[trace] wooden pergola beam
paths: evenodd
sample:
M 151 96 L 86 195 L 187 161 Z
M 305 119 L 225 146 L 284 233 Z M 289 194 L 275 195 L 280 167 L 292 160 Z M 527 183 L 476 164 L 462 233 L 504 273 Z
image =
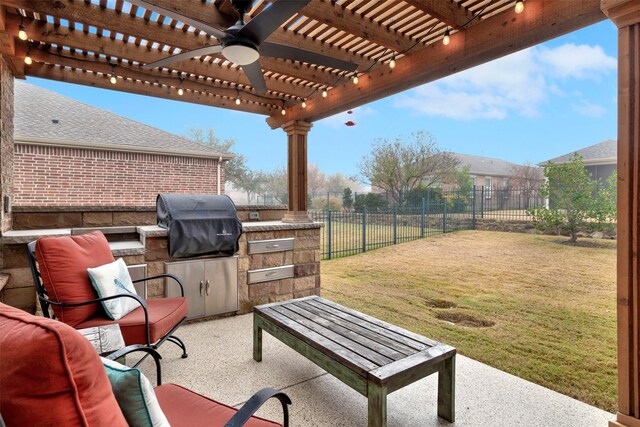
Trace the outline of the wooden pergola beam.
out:
M 8 14 L 4 6 L 0 5 L 0 52 L 5 58 L 7 65 L 14 76 L 20 78 L 24 78 L 24 65 L 14 59 L 15 51 L 15 39 L 7 30 L 7 16 Z
M 273 129 L 293 120 L 313 122 L 341 112 L 382 98 L 490 61 L 603 20 L 605 16 L 600 9 L 600 0 L 573 0 L 569 2 L 561 1 L 527 0 L 527 13 L 518 15 L 512 10 L 494 16 L 473 27 L 455 34 L 448 46 L 436 43 L 398 60 L 396 68 L 392 70 L 387 67 L 378 67 L 361 77 L 358 85 L 347 82 L 330 91 L 327 99 L 316 96 L 309 100 L 306 110 L 296 106 L 288 109 L 286 115 L 273 115 L 266 120 Z
M 319 21 L 345 32 L 375 43 L 396 52 L 403 51 L 411 47 L 414 43 L 413 41 L 396 32 L 392 31 L 376 22 L 365 17 L 361 16 L 330 0 L 312 0 L 309 4 L 302 9 L 301 14 L 312 19 Z
M 408 4 L 427 13 L 437 19 L 456 29 L 463 26 L 473 20 L 474 16 L 471 12 L 462 7 L 458 4 L 449 0 L 403 0 Z
M 239 92 L 234 89 L 211 84 L 201 81 L 185 80 L 181 82 L 177 76 L 155 71 L 144 70 L 138 66 L 128 64 L 119 65 L 114 67 L 107 61 L 93 57 L 64 51 L 57 53 L 52 53 L 37 49 L 32 49 L 31 54 L 33 61 L 47 64 L 56 65 L 100 73 L 107 75 L 113 72 L 120 78 L 135 80 L 157 86 L 163 90 L 167 88 L 177 91 L 180 86 L 184 89 L 184 93 L 199 92 L 203 94 L 214 93 L 221 97 L 225 97 L 234 102 Z M 241 92 L 242 103 L 234 109 L 242 111 L 255 112 L 254 107 L 248 108 L 252 104 L 256 104 L 266 108 L 259 111 L 275 109 L 281 105 L 281 101 L 277 99 L 269 100 L 251 93 Z
M 119 40 L 106 37 L 101 37 L 94 34 L 59 26 L 42 21 L 24 18 L 24 26 L 33 39 L 49 44 L 54 44 L 119 58 L 145 63 L 160 59 L 170 54 L 162 52 Z M 247 76 L 239 69 L 234 67 L 226 67 L 197 60 L 188 60 L 174 63 L 170 68 L 185 73 L 209 77 L 223 81 L 232 82 L 245 86 L 251 86 Z M 306 97 L 312 90 L 306 86 L 288 82 L 282 79 L 267 79 L 269 89 L 276 92 L 297 97 Z M 9 14 L 7 18 L 8 27 L 10 34 L 17 34 L 20 18 L 14 14 Z
M 186 102 L 260 114 L 268 114 L 270 109 L 254 104 L 243 104 L 236 106 L 234 101 L 211 94 L 206 94 L 186 91 L 183 96 L 179 96 L 175 89 L 146 83 L 142 83 L 124 79 L 119 79 L 118 84 L 114 85 L 109 82 L 109 77 L 89 72 L 39 63 L 34 63 L 29 68 L 28 75 L 41 78 L 118 91 L 178 101 Z
M 119 33 L 143 38 L 151 42 L 156 42 L 186 50 L 218 44 L 217 39 L 202 35 L 197 35 L 156 23 L 146 21 L 141 18 L 123 14 L 110 9 L 103 9 L 93 4 L 77 3 L 65 4 L 65 7 L 59 8 L 53 2 L 44 0 L 6 0 L 11 6 L 56 16 L 63 19 L 110 30 Z M 312 69 L 308 66 L 291 62 L 269 58 L 260 61 L 263 68 L 282 74 L 288 74 L 293 70 L 300 73 L 292 76 L 298 78 L 306 78 L 311 81 L 327 85 L 335 81 L 335 75 L 324 70 Z M 160 59 L 168 54 L 157 50 L 151 50 L 157 54 L 153 57 L 153 61 Z M 267 86 L 269 89 L 269 82 L 267 78 Z

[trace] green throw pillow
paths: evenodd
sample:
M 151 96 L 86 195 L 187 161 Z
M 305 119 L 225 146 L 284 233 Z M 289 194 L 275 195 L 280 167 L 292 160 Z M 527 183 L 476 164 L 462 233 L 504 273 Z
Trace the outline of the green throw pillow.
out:
M 130 368 L 119 363 L 102 357 L 102 361 L 110 381 L 115 398 L 123 413 L 126 420 L 131 427 L 170 427 L 169 423 L 160 407 L 150 382 L 137 368 Z

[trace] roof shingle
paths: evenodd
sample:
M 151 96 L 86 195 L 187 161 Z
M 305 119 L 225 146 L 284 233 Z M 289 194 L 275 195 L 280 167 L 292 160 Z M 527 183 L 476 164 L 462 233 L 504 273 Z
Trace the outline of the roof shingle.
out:
M 217 153 L 207 146 L 95 107 L 28 83 L 15 80 L 15 140 L 25 142 L 32 141 L 83 146 L 90 145 L 107 146 L 115 150 L 150 151 L 176 155 L 218 157 L 231 158 L 233 155 Z
M 556 163 L 564 163 L 572 160 L 574 153 L 580 154 L 584 162 L 593 163 L 602 160 L 607 163 L 616 162 L 617 154 L 617 141 L 611 139 L 584 148 L 549 160 L 539 164 L 543 165 L 549 162 Z

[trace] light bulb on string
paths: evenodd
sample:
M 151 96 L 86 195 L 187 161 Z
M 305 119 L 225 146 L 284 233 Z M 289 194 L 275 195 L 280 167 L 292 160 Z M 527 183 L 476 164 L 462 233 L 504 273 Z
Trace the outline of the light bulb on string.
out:
M 115 71 L 115 65 L 113 64 L 111 64 L 112 68 L 112 72 L 110 76 L 110 83 L 114 85 L 117 83 L 117 77 Z
M 32 58 L 30 54 L 30 45 L 28 49 L 28 50 L 24 59 L 24 63 L 28 65 L 31 65 L 33 62 Z
M 242 104 L 241 103 L 241 100 L 238 96 L 235 100 L 235 104 L 238 105 Z
M 307 105 L 306 99 L 304 99 L 301 104 L 302 108 L 305 109 L 306 109 Z
M 328 92 L 326 88 L 327 87 L 323 88 L 322 93 L 322 97 L 325 98 L 328 96 Z
M 25 41 L 28 39 L 28 35 L 25 28 L 21 23 L 19 26 L 18 38 L 23 41 Z
M 359 83 L 359 79 L 357 74 L 354 75 L 352 80 L 353 84 L 357 85 Z
M 448 28 L 447 28 L 444 33 L 443 42 L 444 45 L 449 45 L 450 43 L 450 32 Z
M 515 6 L 515 12 L 519 14 L 523 12 L 524 10 L 524 1 L 522 0 L 517 0 Z
M 284 116 L 286 115 L 286 111 L 283 107 L 281 110 L 281 115 Z
M 390 69 L 394 69 L 396 65 L 395 54 L 392 54 L 392 55 L 391 59 L 389 63 L 389 67 Z

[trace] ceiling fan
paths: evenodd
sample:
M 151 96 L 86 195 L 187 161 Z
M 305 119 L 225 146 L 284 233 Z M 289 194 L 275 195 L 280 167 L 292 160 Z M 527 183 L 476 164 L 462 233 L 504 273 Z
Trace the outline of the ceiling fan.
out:
M 220 44 L 187 51 L 144 65 L 143 68 L 148 69 L 166 66 L 172 63 L 201 56 L 220 53 L 228 60 L 241 67 L 257 93 L 265 93 L 267 89 L 259 61 L 260 55 L 302 62 L 350 71 L 356 71 L 357 64 L 291 46 L 265 41 L 267 37 L 295 14 L 308 4 L 312 0 L 276 0 L 248 22 L 244 23 L 244 16 L 253 4 L 253 0 L 231 0 L 231 4 L 239 16 L 239 20 L 232 26 L 225 30 L 221 30 L 196 19 L 181 14 L 175 11 L 158 6 L 147 0 L 127 0 L 131 3 L 156 12 L 182 22 L 217 38 Z

